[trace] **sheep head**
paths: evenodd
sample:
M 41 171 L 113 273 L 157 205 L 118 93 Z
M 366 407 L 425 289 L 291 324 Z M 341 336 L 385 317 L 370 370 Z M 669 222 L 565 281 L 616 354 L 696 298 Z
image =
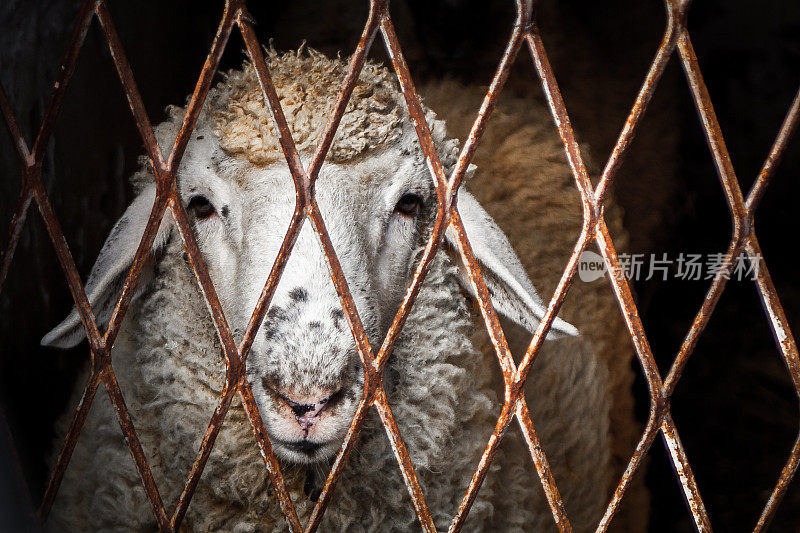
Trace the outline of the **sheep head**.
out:
M 362 75 L 315 187 L 315 197 L 371 345 L 379 346 L 406 291 L 436 215 L 437 205 L 433 182 L 400 94 L 387 69 L 369 64 Z M 209 96 L 177 173 L 178 192 L 193 222 L 197 241 L 233 332 L 244 332 L 282 243 L 295 206 L 295 191 L 252 68 L 246 64 L 243 70 L 232 72 Z M 338 450 L 363 392 L 363 372 L 355 345 L 316 235 L 307 222 L 301 231 L 247 360 L 247 375 L 275 450 L 287 460 L 308 463 L 326 459 Z M 308 164 L 324 128 L 326 115 L 335 98 L 344 63 L 313 53 L 269 54 L 270 69 L 304 164 Z M 545 308 L 504 235 L 471 195 L 459 192 L 458 208 L 498 312 L 533 332 Z M 101 325 L 107 321 L 132 260 L 155 196 L 152 174 L 145 164 L 134 180 L 140 194 L 112 230 L 85 288 Z M 45 345 L 69 348 L 85 336 L 75 311 L 42 340 Z M 428 110 L 427 117 L 445 167 L 453 166 L 458 142 L 447 137 L 444 123 Z M 162 145 L 168 145 L 176 136 L 184 110 L 172 107 L 170 118 L 156 129 Z M 177 236 L 169 216 L 161 224 L 153 249 L 155 254 Z M 573 326 L 556 319 L 550 337 L 578 333 Z M 473 290 L 462 265 L 460 281 L 468 293 Z M 455 235 L 449 228 L 445 237 L 453 247 Z

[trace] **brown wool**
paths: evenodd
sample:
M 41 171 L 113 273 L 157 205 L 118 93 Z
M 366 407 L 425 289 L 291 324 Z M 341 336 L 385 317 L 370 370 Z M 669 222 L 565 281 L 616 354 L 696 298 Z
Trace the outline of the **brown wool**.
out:
M 313 152 L 323 135 L 346 71 L 346 63 L 336 59 L 330 59 L 309 48 L 307 53 L 302 50 L 279 55 L 274 51 L 267 50 L 267 66 L 290 131 L 299 153 Z M 242 69 L 229 72 L 225 80 L 214 89 L 221 105 L 214 111 L 213 124 L 222 149 L 232 155 L 243 155 L 252 163 L 261 166 L 284 160 L 277 129 L 265 102 L 255 69 L 248 61 Z M 401 134 L 401 122 L 407 115 L 392 73 L 387 69 L 368 62 L 361 73 L 327 156 L 328 161 L 346 162 L 376 147 L 396 140 Z

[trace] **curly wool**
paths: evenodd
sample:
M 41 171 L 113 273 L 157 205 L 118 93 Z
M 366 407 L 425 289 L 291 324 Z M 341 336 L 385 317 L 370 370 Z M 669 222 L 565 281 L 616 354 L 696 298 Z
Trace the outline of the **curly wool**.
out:
M 301 153 L 315 149 L 325 130 L 329 111 L 335 103 L 347 65 L 342 61 L 328 58 L 312 49 L 306 54 L 301 50 L 280 55 L 269 49 L 266 56 L 268 69 L 294 142 Z M 214 127 L 222 148 L 230 154 L 242 154 L 253 164 L 266 165 L 283 159 L 277 129 L 268 108 L 264 104 L 264 97 L 254 66 L 246 62 L 243 69 L 229 72 L 225 81 L 217 86 L 211 98 L 219 100 L 214 113 Z M 362 71 L 353 91 L 327 157 L 331 161 L 348 161 L 380 145 L 397 140 L 401 132 L 398 126 L 407 116 L 395 79 L 388 70 L 368 61 Z

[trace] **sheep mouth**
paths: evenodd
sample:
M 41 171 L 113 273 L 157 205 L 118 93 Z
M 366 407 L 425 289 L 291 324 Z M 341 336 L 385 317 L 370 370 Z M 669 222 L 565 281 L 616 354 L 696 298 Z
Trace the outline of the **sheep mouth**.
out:
M 279 443 L 293 451 L 310 455 L 314 455 L 319 449 L 323 447 L 325 443 L 320 443 L 314 442 L 304 439 L 304 440 L 288 442 L 286 441 L 282 441 Z

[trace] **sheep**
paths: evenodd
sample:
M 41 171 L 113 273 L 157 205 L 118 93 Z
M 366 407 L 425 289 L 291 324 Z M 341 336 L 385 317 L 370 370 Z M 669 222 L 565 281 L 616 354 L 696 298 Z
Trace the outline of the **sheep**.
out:
M 409 283 L 436 211 L 433 185 L 399 89 L 388 69 L 368 62 L 361 75 L 316 186 L 317 199 L 371 344 L 379 345 Z M 474 296 L 448 230 L 384 373 L 389 400 L 438 529 L 446 528 L 464 493 L 499 413 L 498 370 L 493 352 L 479 349 Z M 314 494 L 340 444 L 362 392 L 363 372 L 322 254 L 308 224 L 302 231 L 248 359 L 247 376 L 301 520 L 309 517 Z M 228 320 L 237 335 L 241 335 L 280 244 L 294 203 L 294 192 L 251 64 L 233 71 L 210 92 L 178 172 L 178 190 L 193 221 L 197 239 Z M 217 336 L 169 215 L 160 226 L 148 267 L 113 348 L 114 369 L 163 499 L 168 508 L 175 504 L 221 391 L 225 374 Z M 612 476 L 610 429 L 611 383 L 607 366 L 573 325 L 556 318 L 526 386 L 530 408 L 574 528 L 587 531 L 602 514 Z M 98 394 L 48 520 L 51 530 L 153 530 L 155 523 L 108 398 Z M 241 405 L 234 401 L 182 525 L 190 531 L 282 531 L 286 527 Z M 418 522 L 391 449 L 378 419 L 371 412 L 322 523 L 323 531 L 412 530 Z M 542 530 L 552 528 L 552 517 L 524 445 L 511 428 L 465 523 L 468 531 Z M 471 194 L 460 191 L 458 207 L 498 312 L 528 335 L 536 329 L 545 307 L 506 237 Z M 302 159 L 309 160 L 324 127 L 325 112 L 334 99 L 346 63 L 311 51 L 267 55 L 270 71 Z M 153 172 L 145 162 L 132 179 L 138 194 L 110 234 L 87 281 L 86 291 L 100 324 L 106 324 L 155 197 Z M 84 336 L 75 310 L 41 340 L 45 346 L 74 347 Z M 459 145 L 432 111 L 425 112 L 444 167 L 452 169 Z M 175 137 L 186 109 L 174 107 L 156 131 L 160 144 L 168 145 Z M 62 435 L 68 422 L 66 415 L 60 422 Z

